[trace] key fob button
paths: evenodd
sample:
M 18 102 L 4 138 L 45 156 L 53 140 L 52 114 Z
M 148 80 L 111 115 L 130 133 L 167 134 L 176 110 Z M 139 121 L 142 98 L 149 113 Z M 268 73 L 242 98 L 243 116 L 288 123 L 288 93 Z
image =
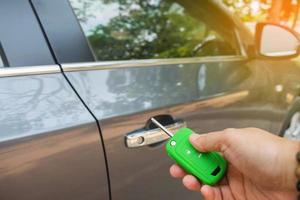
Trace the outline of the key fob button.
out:
M 170 143 L 171 146 L 175 146 L 176 145 L 176 141 L 172 140 Z
M 166 147 L 169 156 L 175 160 L 184 170 L 191 174 L 192 174 L 205 184 L 213 185 L 219 181 L 222 178 L 226 171 L 227 165 L 226 161 L 221 155 L 216 152 L 199 152 L 191 145 L 189 141 L 189 137 L 192 131 L 186 128 L 183 128 L 176 132 L 176 134 L 168 141 L 168 145 Z M 176 141 L 176 145 L 174 146 L 171 145 L 172 141 Z

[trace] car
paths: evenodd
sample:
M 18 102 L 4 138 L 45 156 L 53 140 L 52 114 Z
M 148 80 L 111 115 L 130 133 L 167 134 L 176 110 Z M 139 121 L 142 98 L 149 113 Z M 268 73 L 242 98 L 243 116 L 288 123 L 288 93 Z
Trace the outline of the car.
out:
M 95 200 L 188 199 L 199 199 L 199 194 L 186 191 L 180 181 L 173 180 L 167 171 L 173 162 L 166 154 L 164 145 L 168 137 L 149 120 L 153 117 L 173 132 L 183 127 L 188 127 L 199 134 L 228 128 L 256 127 L 293 139 L 299 139 L 300 73 L 298 56 L 299 36 L 294 31 L 279 25 L 268 23 L 259 23 L 255 35 L 219 1 L 187 0 L 149 0 L 145 1 L 129 0 L 122 1 L 110 0 L 34 0 L 28 1 L 0 0 L 0 152 L 0 198 L 4 200 L 54 200 Z

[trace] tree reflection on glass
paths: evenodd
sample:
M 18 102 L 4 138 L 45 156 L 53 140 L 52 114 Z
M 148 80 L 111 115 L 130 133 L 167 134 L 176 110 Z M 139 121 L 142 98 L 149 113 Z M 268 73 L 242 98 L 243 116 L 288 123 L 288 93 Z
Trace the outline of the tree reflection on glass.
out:
M 96 1 L 86 0 L 71 0 L 72 6 L 91 45 L 98 60 L 119 60 L 138 59 L 161 58 L 176 58 L 212 55 L 224 55 L 235 54 L 235 50 L 216 33 L 200 20 L 196 19 L 189 15 L 187 9 L 175 2 L 163 0 L 100 0 Z

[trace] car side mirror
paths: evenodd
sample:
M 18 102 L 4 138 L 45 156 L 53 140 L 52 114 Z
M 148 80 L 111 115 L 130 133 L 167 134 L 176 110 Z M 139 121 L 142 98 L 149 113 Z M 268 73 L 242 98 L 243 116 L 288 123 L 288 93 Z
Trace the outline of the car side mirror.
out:
M 259 56 L 266 58 L 292 58 L 298 56 L 299 52 L 299 39 L 297 33 L 290 29 L 286 27 L 280 25 L 269 23 L 258 23 L 256 26 L 256 50 Z

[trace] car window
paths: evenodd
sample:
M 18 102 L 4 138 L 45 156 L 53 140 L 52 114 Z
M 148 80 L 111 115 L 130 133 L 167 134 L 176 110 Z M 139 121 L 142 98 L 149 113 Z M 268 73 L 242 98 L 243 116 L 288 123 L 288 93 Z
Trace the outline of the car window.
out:
M 234 31 L 230 31 L 229 38 L 224 36 L 221 32 L 212 28 L 209 23 L 199 18 L 195 18 L 189 14 L 189 9 L 173 1 L 161 0 L 150 0 L 146 1 L 130 0 L 69 0 L 79 21 L 84 33 L 88 40 L 97 60 L 118 60 L 141 59 L 176 58 L 210 56 L 239 55 L 239 50 L 236 43 Z

